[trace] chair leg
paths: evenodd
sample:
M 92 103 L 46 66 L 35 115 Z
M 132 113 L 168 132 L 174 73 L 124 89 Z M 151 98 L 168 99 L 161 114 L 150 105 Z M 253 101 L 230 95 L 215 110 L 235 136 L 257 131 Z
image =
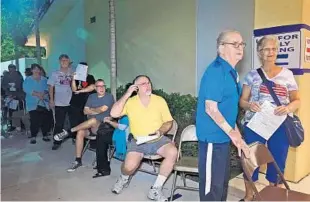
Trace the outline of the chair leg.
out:
M 170 197 L 169 201 L 172 201 L 174 194 L 176 185 L 177 175 L 177 171 L 175 171 L 174 174 L 172 186 L 171 191 Z
M 154 173 L 157 173 L 156 168 L 155 162 L 152 160 L 150 160 L 151 164 L 153 168 Z
M 108 159 L 110 162 L 113 157 L 115 152 L 115 147 L 112 146 L 111 148 L 109 145 L 109 152 Z
M 86 151 L 87 150 L 90 143 L 90 140 L 87 140 L 82 152 L 82 157 Z
M 182 172 L 181 175 L 183 182 L 185 188 L 186 186 L 186 176 L 184 172 Z

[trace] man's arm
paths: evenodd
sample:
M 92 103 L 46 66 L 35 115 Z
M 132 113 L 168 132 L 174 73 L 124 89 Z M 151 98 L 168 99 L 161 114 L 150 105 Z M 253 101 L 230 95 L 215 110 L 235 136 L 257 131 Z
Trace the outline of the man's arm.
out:
M 85 106 L 83 110 L 84 114 L 87 115 L 97 115 L 98 113 L 93 110 L 92 109 L 92 108 Z
M 133 92 L 137 90 L 139 88 L 135 85 L 131 85 L 128 89 L 127 91 L 113 106 L 110 113 L 113 118 L 117 118 L 123 115 L 122 114 L 122 113 L 125 105 L 127 101 Z
M 52 109 L 55 105 L 54 94 L 55 89 L 54 88 L 56 82 L 55 75 L 53 72 L 50 77 L 47 81 L 48 86 L 49 98 L 50 96 L 49 103 L 49 104 Z
M 95 84 L 92 84 L 83 89 L 79 90 L 76 90 L 73 92 L 78 93 L 86 93 L 91 92 L 95 90 Z
M 85 115 L 94 115 L 102 113 L 106 111 L 107 109 L 108 111 L 108 107 L 105 105 L 104 105 L 100 107 L 93 108 L 86 106 L 85 106 L 83 111 Z
M 104 122 L 110 124 L 112 127 L 117 128 L 118 128 L 119 125 L 118 122 L 111 120 L 111 117 L 105 117 Z
M 109 109 L 108 108 L 106 105 L 102 105 L 104 106 L 93 108 L 91 108 L 91 110 L 99 114 L 104 112 Z
M 50 106 L 53 107 L 54 107 L 54 102 L 55 104 L 54 99 L 54 86 L 50 85 L 49 84 L 48 89 L 50 100 Z
M 171 129 L 173 122 L 174 121 L 170 121 L 163 123 L 163 124 L 158 130 L 158 131 L 160 135 L 164 135 Z
M 227 123 L 227 122 L 221 113 L 218 109 L 218 103 L 214 101 L 210 100 L 206 100 L 205 103 L 205 108 L 206 112 L 215 122 L 229 137 L 230 132 L 234 129 Z
M 240 157 L 241 155 L 241 150 L 242 150 L 247 158 L 249 155 L 249 151 L 248 147 L 242 138 L 239 130 L 236 124 L 234 130 L 227 122 L 221 113 L 218 109 L 218 107 L 217 102 L 210 100 L 206 100 L 205 103 L 206 112 L 215 122 L 230 138 L 235 146 L 238 148 L 238 153 Z

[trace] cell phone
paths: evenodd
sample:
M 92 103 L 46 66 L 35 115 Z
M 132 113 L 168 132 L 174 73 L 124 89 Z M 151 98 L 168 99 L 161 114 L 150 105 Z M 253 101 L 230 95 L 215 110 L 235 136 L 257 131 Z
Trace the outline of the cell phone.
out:
M 136 90 L 132 92 L 131 96 L 133 96 L 137 95 L 137 94 L 139 90 L 138 85 Z

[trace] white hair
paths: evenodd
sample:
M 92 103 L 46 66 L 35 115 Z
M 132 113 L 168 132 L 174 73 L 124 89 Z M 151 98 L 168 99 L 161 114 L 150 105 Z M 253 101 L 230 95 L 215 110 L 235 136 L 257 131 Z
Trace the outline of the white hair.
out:
M 222 46 L 222 43 L 226 41 L 229 35 L 233 33 L 237 33 L 237 34 L 241 35 L 240 32 L 239 32 L 235 30 L 226 30 L 222 32 L 221 32 L 218 37 L 217 40 L 217 50 L 221 44 Z
M 260 52 L 262 50 L 265 45 L 267 41 L 271 41 L 275 42 L 276 46 L 276 48 L 279 48 L 279 42 L 278 38 L 274 35 L 265 35 L 267 36 L 263 36 L 259 41 L 258 39 L 257 46 L 257 52 Z

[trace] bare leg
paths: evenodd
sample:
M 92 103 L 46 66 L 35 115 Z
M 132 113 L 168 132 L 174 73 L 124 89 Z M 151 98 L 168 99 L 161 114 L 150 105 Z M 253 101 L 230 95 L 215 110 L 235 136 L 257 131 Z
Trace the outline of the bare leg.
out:
M 71 128 L 71 132 L 73 133 L 78 131 L 81 130 L 85 130 L 91 128 L 95 128 L 99 126 L 100 124 L 100 122 L 94 118 L 92 118 L 88 120 L 83 122 L 83 123 L 80 124 L 75 127 Z
M 77 158 L 81 158 L 82 153 L 83 149 L 84 142 L 84 138 L 89 135 L 89 131 L 85 130 L 80 130 L 77 132 L 76 139 L 76 156 Z
M 143 158 L 143 154 L 138 152 L 129 152 L 126 156 L 124 163 L 122 164 L 121 171 L 123 175 L 128 175 L 128 176 L 133 174 L 140 165 L 141 161 Z
M 162 156 L 164 157 L 164 159 L 161 164 L 160 166 L 159 175 L 161 175 L 167 177 L 169 176 L 172 171 L 177 158 L 177 152 L 178 152 L 176 147 L 171 143 L 170 143 L 168 144 L 167 144 L 158 149 L 157 153 Z
M 254 196 L 254 191 L 253 191 L 251 186 L 249 182 L 246 180 L 244 180 L 245 188 L 245 193 L 246 191 L 244 199 L 246 201 L 252 201 Z

